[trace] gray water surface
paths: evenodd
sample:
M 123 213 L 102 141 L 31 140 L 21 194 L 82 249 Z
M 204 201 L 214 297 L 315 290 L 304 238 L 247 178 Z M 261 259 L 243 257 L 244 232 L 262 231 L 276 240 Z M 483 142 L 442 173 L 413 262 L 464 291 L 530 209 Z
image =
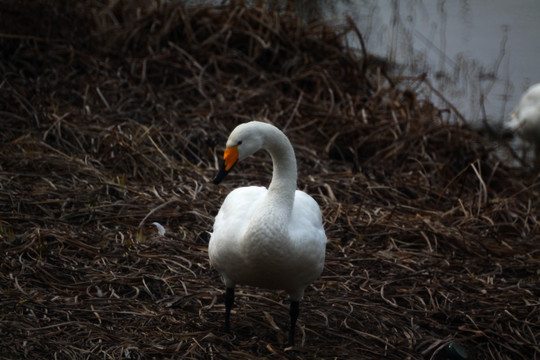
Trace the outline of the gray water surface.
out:
M 472 125 L 480 125 L 484 119 L 494 126 L 508 120 L 509 114 L 517 104 L 523 91 L 533 84 L 540 82 L 540 0 L 457 0 L 451 1 L 435 0 L 351 0 L 341 2 L 332 15 L 337 18 L 347 15 L 352 17 L 363 35 L 369 51 L 400 65 L 402 74 L 416 76 L 425 73 L 436 89 L 442 92 L 444 98 L 453 103 Z M 444 102 L 431 94 L 431 100 L 444 108 Z

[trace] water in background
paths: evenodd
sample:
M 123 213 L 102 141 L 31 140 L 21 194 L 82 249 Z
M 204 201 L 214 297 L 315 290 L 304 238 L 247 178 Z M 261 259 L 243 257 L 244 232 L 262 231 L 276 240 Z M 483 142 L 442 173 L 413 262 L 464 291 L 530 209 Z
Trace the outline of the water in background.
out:
M 346 17 L 352 18 L 362 35 L 369 52 L 388 60 L 396 66 L 398 75 L 417 76 L 424 74 L 436 90 L 443 94 L 444 101 L 438 96 L 427 96 L 441 108 L 448 108 L 446 101 L 450 102 L 472 126 L 480 128 L 487 124 L 495 131 L 500 130 L 503 122 L 509 120 L 509 115 L 517 104 L 523 92 L 531 85 L 540 82 L 540 0 L 454 0 L 450 1 L 442 0 L 267 0 L 267 6 L 273 9 L 292 5 L 305 20 L 315 20 L 322 17 L 340 22 L 346 21 Z M 360 46 L 355 34 L 350 34 L 350 44 L 355 47 Z M 220 0 L 191 0 L 190 3 L 220 3 Z M 248 3 L 260 3 L 256 0 L 247 0 Z
M 517 104 L 523 91 L 531 85 L 540 81 L 540 0 L 521 0 L 517 2 L 505 0 L 457 0 L 451 1 L 437 0 L 343 0 L 326 14 L 339 20 L 346 15 L 352 17 L 363 36 L 369 51 L 386 58 L 397 65 L 402 74 L 415 76 L 425 73 L 436 89 L 442 92 L 445 98 L 454 104 L 471 124 L 480 126 L 485 121 L 495 127 L 508 120 L 509 114 Z M 437 96 L 432 101 L 438 102 Z M 353 45 L 356 40 L 351 37 Z

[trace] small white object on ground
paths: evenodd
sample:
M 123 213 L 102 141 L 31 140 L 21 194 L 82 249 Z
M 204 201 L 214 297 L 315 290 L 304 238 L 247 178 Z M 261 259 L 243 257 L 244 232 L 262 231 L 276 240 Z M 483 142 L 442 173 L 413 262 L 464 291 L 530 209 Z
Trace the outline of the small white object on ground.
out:
M 153 222 L 152 225 L 156 226 L 157 229 L 159 234 L 163 236 L 164 234 L 165 236 L 166 231 L 164 227 L 159 223 L 157 222 Z

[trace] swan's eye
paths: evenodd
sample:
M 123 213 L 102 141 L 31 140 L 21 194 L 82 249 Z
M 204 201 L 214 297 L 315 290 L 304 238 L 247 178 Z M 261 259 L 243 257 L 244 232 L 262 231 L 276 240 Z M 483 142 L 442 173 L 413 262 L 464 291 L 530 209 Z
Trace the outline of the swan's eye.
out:
M 242 143 L 242 141 L 240 141 L 236 144 L 239 145 L 243 144 Z

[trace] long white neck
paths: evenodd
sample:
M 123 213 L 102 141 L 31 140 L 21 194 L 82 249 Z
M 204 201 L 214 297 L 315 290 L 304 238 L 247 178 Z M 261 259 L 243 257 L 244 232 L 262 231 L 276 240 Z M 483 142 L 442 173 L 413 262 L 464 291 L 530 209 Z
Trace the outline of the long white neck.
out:
M 263 147 L 270 153 L 273 163 L 273 173 L 272 180 L 269 186 L 269 190 L 266 201 L 267 204 L 271 204 L 271 206 L 285 212 L 288 216 L 292 210 L 297 182 L 297 168 L 295 156 L 293 148 L 287 137 L 275 127 L 269 127 Z
M 274 252 L 276 248 L 286 252 L 289 240 L 289 224 L 294 202 L 297 178 L 297 167 L 293 148 L 286 136 L 274 126 L 266 124 L 258 124 L 262 141 L 261 148 L 266 150 L 270 153 L 273 163 L 273 176 L 265 198 L 259 209 L 252 215 L 245 238 L 246 244 L 245 250 L 249 252 L 251 248 L 255 254 L 267 245 L 266 251 Z M 254 245 L 253 250 L 249 244 Z

